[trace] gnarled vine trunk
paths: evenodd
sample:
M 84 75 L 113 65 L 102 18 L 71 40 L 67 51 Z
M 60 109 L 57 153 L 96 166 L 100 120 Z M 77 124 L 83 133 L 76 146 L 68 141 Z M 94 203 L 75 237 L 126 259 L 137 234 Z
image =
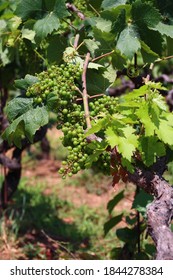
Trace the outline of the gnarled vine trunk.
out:
M 147 210 L 147 214 L 148 232 L 154 241 L 156 245 L 156 251 L 157 249 L 156 258 L 158 260 L 173 260 L 173 233 L 170 228 L 171 219 L 173 216 L 173 189 L 163 177 L 153 172 L 148 171 L 140 169 L 136 169 L 135 174 L 129 174 L 129 180 L 135 184 L 142 188 L 148 193 L 154 196 L 154 201 L 148 205 Z

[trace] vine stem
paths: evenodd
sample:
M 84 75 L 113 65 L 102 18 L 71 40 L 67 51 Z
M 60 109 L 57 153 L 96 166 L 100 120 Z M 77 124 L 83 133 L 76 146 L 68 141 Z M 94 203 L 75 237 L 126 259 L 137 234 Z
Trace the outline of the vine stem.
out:
M 87 129 L 91 128 L 91 123 L 89 110 L 88 97 L 87 90 L 86 75 L 88 66 L 90 59 L 90 53 L 88 52 L 85 59 L 83 70 L 82 77 L 83 93 L 83 102 L 84 106 L 85 116 L 86 121 Z
M 99 56 L 91 60 L 93 62 L 100 59 L 110 55 L 114 53 L 114 49 L 113 51 L 107 53 Z
M 85 16 L 81 11 L 76 8 L 76 6 L 70 3 L 66 3 L 66 5 L 67 9 L 68 9 L 72 12 L 76 13 L 78 17 L 82 20 L 85 20 Z
M 74 41 L 74 48 L 77 49 L 79 41 L 80 35 L 78 34 L 76 34 Z

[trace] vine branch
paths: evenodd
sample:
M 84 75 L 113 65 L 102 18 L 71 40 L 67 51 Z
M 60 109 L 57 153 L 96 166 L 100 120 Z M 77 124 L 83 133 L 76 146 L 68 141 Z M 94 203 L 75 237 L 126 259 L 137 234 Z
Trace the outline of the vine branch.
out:
M 107 53 L 99 56 L 91 60 L 93 62 L 100 59 L 108 56 L 114 53 L 114 49 L 113 51 Z
M 86 58 L 84 64 L 82 76 L 83 93 L 83 102 L 84 106 L 85 116 L 86 121 L 87 129 L 91 128 L 91 123 L 89 110 L 88 97 L 87 90 L 86 75 L 88 66 L 90 59 L 90 53 L 88 52 L 86 56 Z
M 78 17 L 82 20 L 85 20 L 85 16 L 82 12 L 77 9 L 75 5 L 68 3 L 66 3 L 66 5 L 67 9 L 71 11 L 72 12 L 76 13 Z

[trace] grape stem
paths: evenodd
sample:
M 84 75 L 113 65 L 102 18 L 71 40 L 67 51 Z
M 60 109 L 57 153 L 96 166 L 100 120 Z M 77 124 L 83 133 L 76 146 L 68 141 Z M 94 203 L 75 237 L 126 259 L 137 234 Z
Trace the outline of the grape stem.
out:
M 74 41 L 74 49 L 77 49 L 79 41 L 80 35 L 78 34 L 76 34 Z
M 85 116 L 86 121 L 87 129 L 91 128 L 91 123 L 89 110 L 88 97 L 87 90 L 86 75 L 88 66 L 90 59 L 90 53 L 88 52 L 85 59 L 83 70 L 82 77 L 83 93 L 82 98 L 83 96 L 83 102 L 84 106 Z
M 112 51 L 105 54 L 99 56 L 91 60 L 93 62 L 100 59 L 110 55 L 114 53 L 114 50 L 112 50 Z
M 75 5 L 68 3 L 66 3 L 66 5 L 67 9 L 71 11 L 72 12 L 76 13 L 78 17 L 82 20 L 85 20 L 85 15 L 75 7 Z

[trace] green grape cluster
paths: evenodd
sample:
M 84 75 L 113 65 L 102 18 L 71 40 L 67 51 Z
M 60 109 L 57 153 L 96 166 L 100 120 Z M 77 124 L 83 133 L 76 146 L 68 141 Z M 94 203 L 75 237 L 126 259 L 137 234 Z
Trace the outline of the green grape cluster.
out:
M 76 6 L 78 10 L 83 12 L 87 10 L 87 1 L 81 0 L 75 0 L 73 1 L 75 6 Z
M 70 178 L 73 174 L 75 174 L 82 169 L 85 169 L 85 164 L 87 160 L 88 156 L 87 146 L 88 146 L 87 140 L 85 139 L 84 130 L 84 123 L 80 122 L 72 125 L 72 124 L 68 122 L 66 123 L 65 123 L 62 129 L 62 130 L 64 134 L 63 141 L 63 145 L 66 146 L 69 152 L 66 161 L 61 162 L 64 166 L 60 168 L 59 173 L 63 175 L 63 179 L 67 173 Z
M 97 116 L 102 113 L 109 114 L 113 115 L 112 114 L 116 112 L 117 99 L 109 96 L 104 96 L 98 99 L 93 102 L 90 102 L 89 105 L 90 109 L 90 113 L 91 117 L 93 117 Z
M 67 114 L 67 118 L 61 119 L 62 126 L 60 127 L 64 134 L 63 141 L 63 145 L 66 146 L 69 152 L 66 161 L 63 161 L 63 167 L 60 168 L 59 172 L 64 179 L 68 173 L 69 178 L 74 174 L 78 173 L 81 169 L 85 169 L 86 164 L 89 156 L 93 155 L 93 150 L 88 147 L 88 143 L 85 137 L 85 133 L 84 132 L 86 128 L 83 108 L 81 105 L 73 104 L 74 108 L 71 112 Z M 115 111 L 116 106 L 115 106 L 117 102 L 115 98 L 112 98 L 108 96 L 104 96 L 96 100 L 89 103 L 90 111 L 90 116 L 95 117 L 102 113 L 106 113 L 113 114 Z M 110 174 L 110 151 L 103 151 L 98 157 L 96 161 L 94 161 L 92 167 L 97 171 L 101 171 L 105 174 Z
M 37 75 L 38 81 L 38 82 L 33 84 L 32 86 L 27 89 L 26 96 L 29 97 L 33 97 L 33 100 L 35 104 L 39 104 L 46 103 L 47 99 L 47 96 L 52 93 L 57 96 L 57 100 L 59 100 L 59 107 L 61 107 L 56 110 L 60 109 L 65 115 L 66 113 L 66 107 L 69 102 L 70 101 L 75 98 L 76 92 L 75 79 L 78 79 L 81 75 L 81 71 L 79 65 L 72 64 L 68 63 L 70 64 L 63 64 L 59 66 L 52 65 L 52 66 L 47 69 L 49 70 L 41 72 Z
M 75 64 L 67 63 L 59 66 L 54 65 L 37 75 L 38 81 L 27 89 L 26 95 L 33 98 L 34 103 L 38 106 L 43 104 L 47 104 L 50 96 L 56 97 L 53 103 L 53 109 L 57 116 L 58 123 L 57 124 L 57 128 L 62 130 L 63 134 L 62 141 L 63 145 L 68 148 L 68 155 L 65 161 L 62 162 L 63 166 L 58 170 L 64 179 L 67 174 L 70 178 L 74 174 L 78 173 L 80 170 L 85 169 L 88 161 L 88 157 L 92 156 L 93 151 L 89 146 L 85 136 L 86 124 L 84 108 L 82 103 L 77 101 L 78 94 L 76 82 L 78 81 L 81 75 L 80 66 Z M 90 114 L 91 118 L 97 117 L 101 114 L 114 114 L 116 107 L 116 99 L 106 95 L 97 99 L 93 98 L 94 101 L 89 102 Z M 105 173 L 110 175 L 110 153 L 107 151 L 103 151 L 95 160 L 92 167 Z

